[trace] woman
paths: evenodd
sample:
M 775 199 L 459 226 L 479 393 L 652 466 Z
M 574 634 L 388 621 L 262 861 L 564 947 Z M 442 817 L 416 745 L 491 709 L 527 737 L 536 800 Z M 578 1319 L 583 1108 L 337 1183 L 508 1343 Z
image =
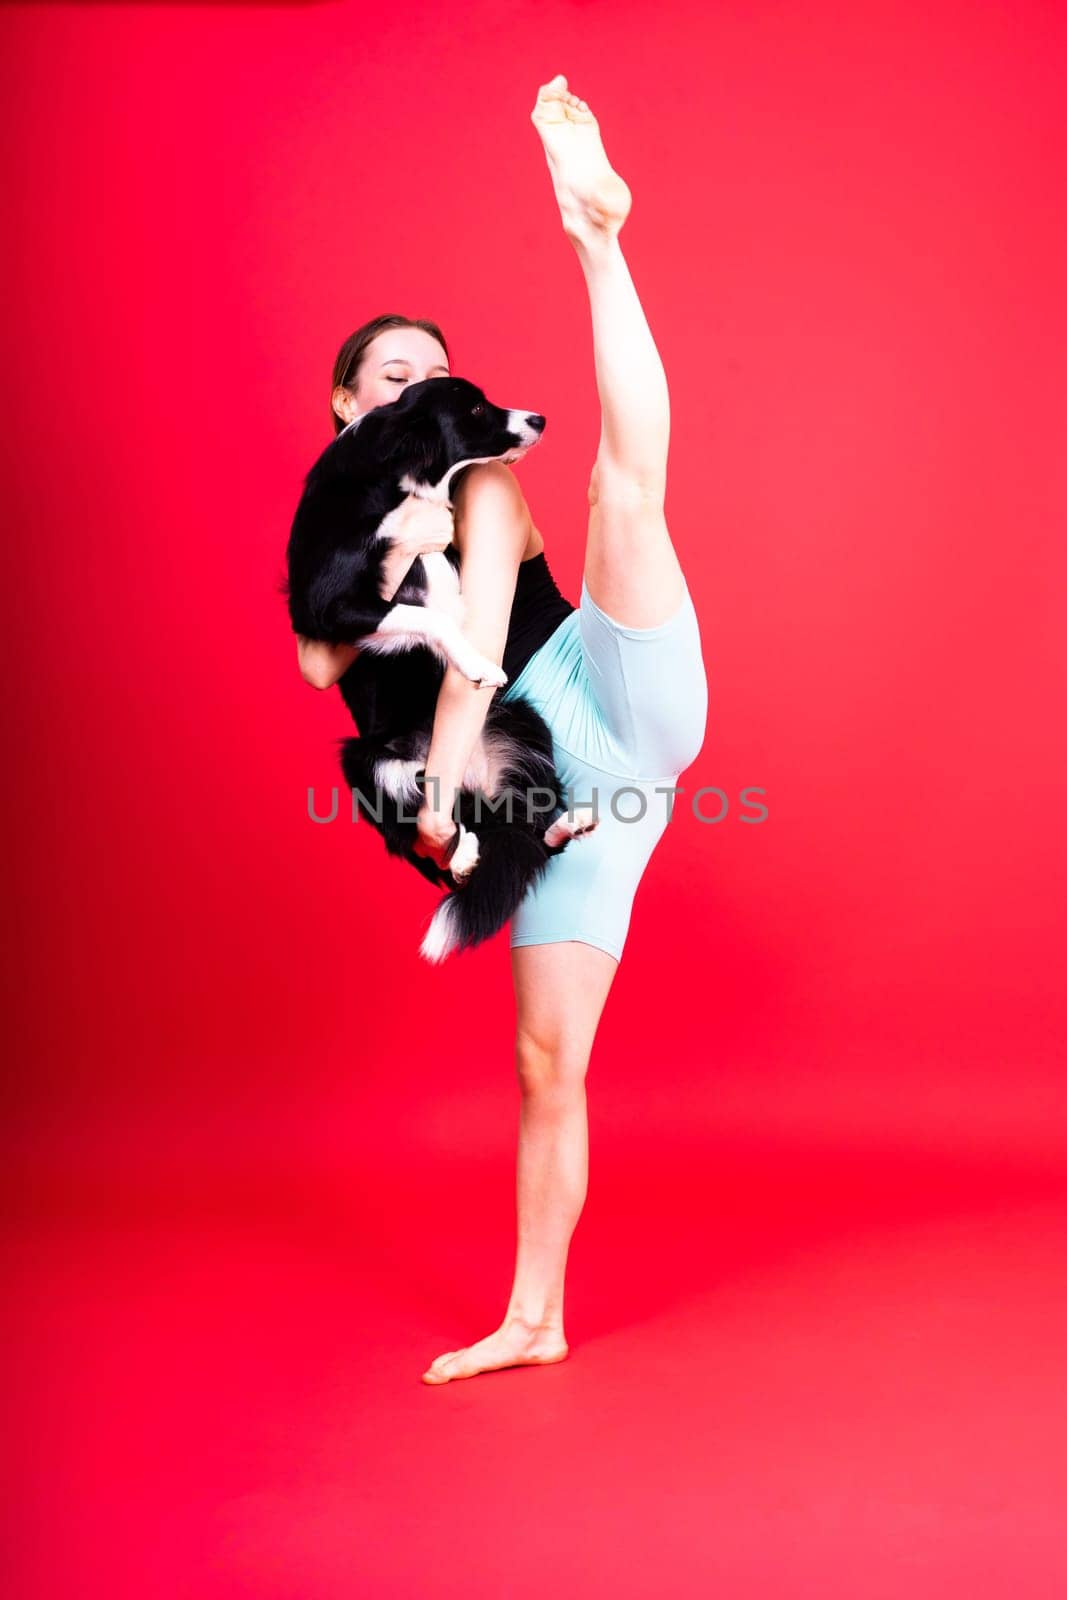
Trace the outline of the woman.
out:
M 517 1182 L 518 1248 L 512 1289 L 501 1325 L 472 1346 L 440 1355 L 421 1376 L 431 1384 L 506 1366 L 561 1361 L 568 1353 L 563 1324 L 564 1275 L 569 1243 L 587 1191 L 588 1147 L 585 1078 L 596 1030 L 622 953 L 634 891 L 670 815 L 671 786 L 699 752 L 706 728 L 707 690 L 696 613 L 664 519 L 669 413 L 666 377 L 617 239 L 632 203 L 629 189 L 608 163 L 595 117 L 560 75 L 540 88 L 531 118 L 543 142 L 565 232 L 576 249 L 589 292 L 602 426 L 589 492 L 590 510 L 580 607 L 574 608 L 545 577 L 544 546 L 511 470 L 497 461 L 466 469 L 452 501 L 468 637 L 510 673 L 504 690 L 478 688 L 449 666 L 442 684 L 426 766 L 427 798 L 418 818 L 419 850 L 441 864 L 453 833 L 454 795 L 494 693 L 527 695 L 552 727 L 559 771 L 575 807 L 593 800 L 600 824 L 555 857 L 511 921 L 511 962 L 516 1001 L 516 1063 L 521 1095 Z M 344 349 L 331 400 L 338 429 L 364 410 L 395 398 L 405 384 L 449 372 L 447 347 L 435 324 L 388 317 L 389 329 L 361 342 L 355 365 Z M 419 549 L 442 549 L 451 529 L 438 510 L 415 504 L 390 593 Z M 357 651 L 301 640 L 300 664 L 308 680 L 324 687 L 345 673 Z M 538 582 L 528 585 L 519 566 L 539 562 Z M 525 641 L 511 672 L 505 653 Z

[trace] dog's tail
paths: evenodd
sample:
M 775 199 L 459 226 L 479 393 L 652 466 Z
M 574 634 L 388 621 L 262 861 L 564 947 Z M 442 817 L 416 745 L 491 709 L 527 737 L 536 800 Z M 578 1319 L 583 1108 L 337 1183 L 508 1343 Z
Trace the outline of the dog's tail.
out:
M 455 952 L 478 945 L 498 932 L 515 912 L 529 889 L 543 873 L 552 854 L 537 837 L 521 830 L 509 828 L 491 831 L 479 836 L 479 858 L 468 879 L 440 902 L 420 946 L 420 954 L 430 963 L 439 963 Z

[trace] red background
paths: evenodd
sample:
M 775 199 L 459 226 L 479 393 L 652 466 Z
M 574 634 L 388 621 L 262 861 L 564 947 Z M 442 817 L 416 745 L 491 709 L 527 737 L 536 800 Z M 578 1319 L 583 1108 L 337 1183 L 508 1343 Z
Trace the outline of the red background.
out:
M 4 7 L 6 506 L 8 998 L 13 1107 L 5 1121 L 11 1369 L 18 1377 L 13 1482 L 19 1593 L 335 1595 L 599 1593 L 880 1594 L 1062 1590 L 1063 1165 L 1065 300 L 1065 11 L 1049 4 L 560 4 Z M 593 1187 L 570 1257 L 567 1364 L 424 1390 L 427 1361 L 495 1327 L 511 1280 L 515 1109 L 507 939 L 434 971 L 416 953 L 435 895 L 357 827 L 308 821 L 308 786 L 328 805 L 344 705 L 302 683 L 277 582 L 302 475 L 327 440 L 331 360 L 352 328 L 386 309 L 440 321 L 458 370 L 500 402 L 546 413 L 546 443 L 517 469 L 561 588 L 576 601 L 598 418 L 587 303 L 529 114 L 538 84 L 560 69 L 591 103 L 636 203 L 622 242 L 671 381 L 669 520 L 700 616 L 711 692 L 707 740 L 644 882 L 589 1074 Z M 701 825 L 686 802 L 704 784 L 731 797 L 725 821 Z M 743 787 L 766 790 L 767 822 L 740 821 Z

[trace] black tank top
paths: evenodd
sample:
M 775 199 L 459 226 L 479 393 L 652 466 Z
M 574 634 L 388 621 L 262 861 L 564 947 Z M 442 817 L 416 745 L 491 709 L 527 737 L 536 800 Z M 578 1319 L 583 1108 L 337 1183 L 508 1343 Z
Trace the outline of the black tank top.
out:
M 510 682 L 514 681 L 533 655 L 570 613 L 578 608 L 563 596 L 548 566 L 545 553 L 541 551 L 535 556 L 520 562 L 502 664 Z

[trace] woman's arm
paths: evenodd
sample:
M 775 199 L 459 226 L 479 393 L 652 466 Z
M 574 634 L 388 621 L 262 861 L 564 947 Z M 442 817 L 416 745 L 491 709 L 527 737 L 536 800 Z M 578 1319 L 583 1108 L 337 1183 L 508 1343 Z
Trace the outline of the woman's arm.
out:
M 519 567 L 531 530 L 531 520 L 520 486 L 511 470 L 503 463 L 494 461 L 472 465 L 458 486 L 454 503 L 456 544 L 460 551 L 460 578 L 465 610 L 464 633 L 475 648 L 498 664 L 502 662 Z M 441 685 L 426 765 L 426 798 L 419 815 L 419 851 L 442 864 L 443 849 L 456 831 L 451 814 L 456 794 L 485 721 L 494 689 L 475 685 L 450 664 Z
M 347 644 L 334 645 L 320 640 L 315 640 L 297 634 L 299 669 L 306 682 L 319 689 L 328 689 L 340 679 L 359 653 L 358 648 Z

